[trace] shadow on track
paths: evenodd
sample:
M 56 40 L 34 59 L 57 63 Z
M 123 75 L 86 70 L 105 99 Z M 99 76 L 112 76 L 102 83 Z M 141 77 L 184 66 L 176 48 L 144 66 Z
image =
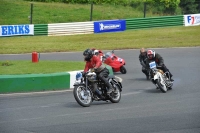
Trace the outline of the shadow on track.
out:
M 109 101 L 108 102 L 104 101 L 93 101 L 91 105 L 88 107 L 95 106 L 99 106 L 104 105 L 102 106 L 112 104 L 115 104 Z M 65 107 L 70 108 L 84 108 L 75 101 L 74 102 L 70 102 L 66 104 L 65 103 Z

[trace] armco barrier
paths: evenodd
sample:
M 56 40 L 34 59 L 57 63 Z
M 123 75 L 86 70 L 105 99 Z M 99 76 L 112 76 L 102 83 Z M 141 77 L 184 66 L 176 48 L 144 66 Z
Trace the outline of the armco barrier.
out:
M 35 24 L 34 27 L 34 35 L 48 35 L 48 24 Z
M 29 92 L 45 91 L 54 90 L 61 90 L 73 88 L 73 85 L 75 81 L 75 76 L 77 72 L 78 71 L 74 71 L 70 72 L 66 72 L 47 74 L 34 74 L 16 75 L 1 75 L 0 78 L 0 94 L 6 93 L 10 93 Z M 109 66 L 105 66 L 109 69 L 110 75 L 113 75 L 113 72 L 111 67 Z
M 93 22 L 76 22 L 74 23 L 62 23 L 48 24 L 48 36 L 54 36 L 69 35 L 87 34 L 93 34 L 94 32 L 94 27 Z
M 160 17 L 144 18 L 140 18 L 130 19 L 126 19 L 126 28 L 127 30 L 132 29 L 138 29 L 149 28 L 160 27 L 177 26 L 183 26 L 184 24 L 184 22 L 183 15 L 180 15 L 176 16 L 166 16 Z
M 11 26 L 7 25 L 8 29 L 8 30 L 4 27 L 0 34 L 0 38 L 2 36 L 9 36 L 4 34 L 8 33 L 10 37 L 11 36 L 20 35 L 24 36 L 25 35 L 35 35 L 33 36 L 42 35 L 53 36 L 70 35 L 85 34 L 89 34 L 105 32 L 109 32 L 122 31 L 132 29 L 136 29 L 151 28 L 158 27 L 179 26 L 183 26 L 184 24 L 184 16 L 182 15 L 178 15 L 176 16 L 164 16 L 160 17 L 142 18 L 136 18 L 121 20 L 108 20 L 84 22 L 64 23 L 43 24 L 34 24 L 34 34 L 32 34 L 32 32 L 28 34 L 9 34 L 10 33 L 14 33 L 14 31 L 17 31 L 15 27 L 20 27 L 20 25 L 13 25 Z M 195 20 L 199 20 L 199 16 L 198 18 Z M 22 28 L 20 28 L 20 31 L 22 31 Z

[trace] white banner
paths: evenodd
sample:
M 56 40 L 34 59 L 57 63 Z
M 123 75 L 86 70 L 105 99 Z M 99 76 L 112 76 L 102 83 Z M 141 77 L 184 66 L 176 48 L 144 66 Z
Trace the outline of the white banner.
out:
M 185 26 L 195 26 L 200 25 L 200 14 L 192 14 L 190 15 L 184 15 L 184 18 Z
M 0 25 L 0 36 L 9 36 L 24 35 L 34 35 L 34 25 Z

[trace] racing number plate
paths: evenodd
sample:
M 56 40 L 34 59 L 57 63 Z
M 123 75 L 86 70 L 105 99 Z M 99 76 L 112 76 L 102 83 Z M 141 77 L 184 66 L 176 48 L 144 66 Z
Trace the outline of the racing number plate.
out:
M 155 61 L 150 63 L 149 64 L 149 65 L 151 69 L 156 68 L 156 64 Z

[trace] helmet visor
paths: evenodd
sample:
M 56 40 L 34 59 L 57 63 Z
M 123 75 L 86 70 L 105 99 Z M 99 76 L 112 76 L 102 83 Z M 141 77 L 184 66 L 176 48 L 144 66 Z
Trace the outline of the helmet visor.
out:
M 149 54 L 148 57 L 150 59 L 154 58 L 153 57 L 153 54 Z

